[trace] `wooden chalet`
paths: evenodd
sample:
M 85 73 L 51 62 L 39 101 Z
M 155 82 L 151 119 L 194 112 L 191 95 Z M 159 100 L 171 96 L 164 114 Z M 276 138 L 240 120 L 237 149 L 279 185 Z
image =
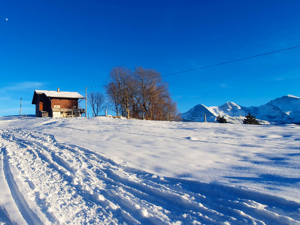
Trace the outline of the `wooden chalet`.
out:
M 35 90 L 33 95 L 32 104 L 36 104 L 36 116 L 39 117 L 80 117 L 84 112 L 85 114 L 85 109 L 78 109 L 78 100 L 85 98 L 77 92 L 61 92 L 59 87 L 57 91 L 51 91 Z

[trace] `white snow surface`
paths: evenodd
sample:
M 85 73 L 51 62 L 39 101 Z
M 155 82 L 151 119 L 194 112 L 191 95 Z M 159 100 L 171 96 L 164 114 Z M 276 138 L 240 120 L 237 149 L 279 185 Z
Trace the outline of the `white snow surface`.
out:
M 259 120 L 261 124 L 271 124 L 269 123 L 285 124 L 300 123 L 300 98 L 292 95 L 287 95 L 273 100 L 261 106 L 257 107 L 244 107 L 237 104 L 233 102 L 228 102 L 221 106 L 214 106 L 208 107 L 201 104 L 197 105 L 187 112 L 182 114 L 182 118 L 187 121 L 204 122 L 204 114 L 206 114 L 208 119 L 207 122 L 214 122 L 218 115 L 224 116 L 230 123 L 242 123 L 245 116 L 249 113 L 255 116 Z
M 34 91 L 38 94 L 44 94 L 48 97 L 53 97 L 70 98 L 76 98 L 83 99 L 84 97 L 77 92 L 72 92 L 52 91 L 40 90 L 36 90 Z
M 90 118 L 41 118 L 1 117 L 0 122 L 0 224 L 221 224 L 300 224 L 300 125 L 269 125 L 257 126 L 251 125 L 183 122 L 168 122 L 116 119 L 104 117 Z

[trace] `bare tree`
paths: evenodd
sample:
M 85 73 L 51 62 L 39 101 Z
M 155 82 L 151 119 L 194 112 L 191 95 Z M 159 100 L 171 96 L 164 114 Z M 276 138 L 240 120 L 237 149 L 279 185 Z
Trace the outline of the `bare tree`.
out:
M 121 99 L 118 91 L 117 86 L 116 84 L 111 82 L 107 85 L 103 86 L 105 87 L 108 98 L 108 107 L 114 111 L 116 112 L 116 113 L 118 117 L 121 112 Z
M 110 77 L 108 85 L 106 86 L 105 87 L 111 101 L 112 99 L 115 106 L 115 110 L 116 109 L 120 106 L 122 115 L 125 116 L 125 113 L 126 114 L 128 118 L 131 107 L 134 105 L 134 81 L 131 70 L 128 69 L 124 67 L 114 67 L 110 73 Z
M 168 120 L 168 116 L 166 116 L 166 112 L 168 107 L 168 103 L 172 101 L 171 100 L 169 93 L 167 84 L 163 83 L 156 87 L 155 92 L 153 92 L 152 99 L 152 104 L 150 110 L 151 119 L 156 120 Z
M 117 114 L 121 113 L 123 116 L 127 115 L 136 118 L 143 118 L 145 114 L 145 119 L 154 120 L 172 120 L 178 117 L 177 106 L 176 102 L 173 102 L 168 91 L 168 85 L 162 82 L 162 79 L 160 73 L 151 69 L 145 69 L 137 66 L 134 72 L 124 67 L 116 67 L 111 70 L 108 83 L 105 87 L 110 103 L 114 106 L 114 110 Z
M 141 67 L 137 67 L 135 70 L 134 75 L 137 92 L 135 96 L 138 103 L 141 108 L 142 112 L 146 114 L 146 118 L 151 119 L 152 119 L 152 114 L 150 109 L 151 109 L 157 91 L 157 87 L 160 85 L 161 81 L 161 75 L 157 71 L 150 69 L 145 69 Z
M 99 116 L 99 114 L 106 106 L 106 102 L 107 102 L 106 98 L 103 93 L 99 92 L 90 92 L 88 95 L 88 103 L 92 109 L 92 112 L 94 117 Z

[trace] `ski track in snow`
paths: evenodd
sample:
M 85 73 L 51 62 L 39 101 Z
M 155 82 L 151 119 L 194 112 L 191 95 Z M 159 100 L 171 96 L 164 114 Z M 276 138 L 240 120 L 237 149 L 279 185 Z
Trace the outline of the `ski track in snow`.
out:
M 208 184 L 181 179 L 161 177 L 118 164 L 92 151 L 79 147 L 57 142 L 53 136 L 37 132 L 31 132 L 9 129 L 0 129 L 1 157 L 0 163 L 3 173 L 0 177 L 0 181 L 9 187 L 6 191 L 14 201 L 15 205 L 11 206 L 0 203 L 0 224 L 121 224 L 300 224 L 300 204 L 276 197 L 220 185 Z

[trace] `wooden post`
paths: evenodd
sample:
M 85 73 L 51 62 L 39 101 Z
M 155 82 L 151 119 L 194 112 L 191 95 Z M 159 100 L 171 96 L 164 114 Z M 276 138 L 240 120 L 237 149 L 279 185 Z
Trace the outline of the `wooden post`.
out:
M 87 119 L 87 99 L 88 101 L 87 96 L 87 86 L 85 92 L 86 98 L 85 107 L 86 113 L 85 111 L 85 116 Z
M 105 116 L 107 116 L 107 110 L 105 110 Z
M 207 122 L 206 118 L 206 114 L 204 114 L 204 122 Z
M 22 96 L 20 99 L 20 114 L 18 115 L 22 116 Z

